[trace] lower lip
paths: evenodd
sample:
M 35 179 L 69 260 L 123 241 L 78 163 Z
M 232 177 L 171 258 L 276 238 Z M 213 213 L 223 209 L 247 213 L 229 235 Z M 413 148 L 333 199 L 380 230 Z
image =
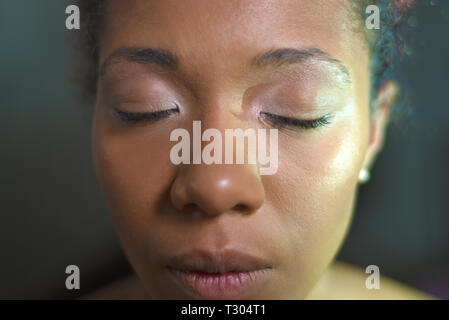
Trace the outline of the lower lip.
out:
M 191 271 L 185 271 L 169 268 L 179 284 L 190 293 L 203 299 L 224 299 L 247 298 L 256 290 L 262 286 L 270 277 L 271 273 L 271 269 L 269 268 L 245 272 L 230 272 L 221 274 L 217 273 L 210 273 Z

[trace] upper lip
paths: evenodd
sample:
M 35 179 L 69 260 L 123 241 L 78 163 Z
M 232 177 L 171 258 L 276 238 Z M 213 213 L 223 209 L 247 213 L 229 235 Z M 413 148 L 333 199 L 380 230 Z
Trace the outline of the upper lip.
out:
M 226 250 L 216 251 L 196 250 L 182 253 L 171 258 L 167 267 L 183 271 L 192 272 L 197 271 L 209 273 L 219 273 L 221 274 L 229 272 L 246 272 L 264 269 L 271 268 L 270 264 L 263 258 L 240 251 L 231 249 Z

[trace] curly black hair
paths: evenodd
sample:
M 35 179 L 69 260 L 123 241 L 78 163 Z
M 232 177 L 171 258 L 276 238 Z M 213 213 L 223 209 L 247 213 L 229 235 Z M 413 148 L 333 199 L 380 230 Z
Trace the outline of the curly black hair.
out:
M 373 102 L 380 85 L 387 80 L 397 80 L 396 68 L 406 49 L 406 36 L 409 29 L 407 22 L 416 4 L 416 0 L 351 0 L 356 18 L 354 20 L 360 29 L 364 30 L 369 46 L 371 59 L 371 99 Z M 82 71 L 78 73 L 77 79 L 81 82 L 85 95 L 90 98 L 95 97 L 98 71 L 99 54 L 98 50 L 103 18 L 106 10 L 107 0 L 77 0 L 81 13 L 81 32 L 78 36 L 76 42 L 78 47 L 83 54 L 85 63 Z M 367 15 L 365 11 L 367 6 L 373 4 L 379 7 L 381 18 L 381 25 L 379 30 L 369 30 L 363 26 Z

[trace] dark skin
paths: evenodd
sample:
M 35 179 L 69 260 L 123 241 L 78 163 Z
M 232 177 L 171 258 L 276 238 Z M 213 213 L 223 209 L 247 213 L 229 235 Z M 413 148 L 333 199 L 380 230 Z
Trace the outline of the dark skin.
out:
M 138 277 L 129 291 L 142 293 L 141 297 L 160 299 L 198 298 L 180 289 L 169 277 L 165 266 L 172 257 L 192 249 L 213 250 L 236 248 L 261 257 L 271 265 L 270 280 L 250 295 L 236 298 L 265 299 L 420 297 L 386 280 L 384 287 L 375 293 L 366 289 L 364 272 L 335 264 L 334 259 L 349 227 L 357 192 L 359 171 L 365 168 L 369 169 L 382 146 L 389 113 L 397 91 L 396 83 L 386 82 L 377 94 L 376 112 L 370 112 L 369 52 L 363 33 L 353 28 L 348 3 L 344 1 L 265 0 L 225 1 L 196 0 L 192 1 L 109 1 L 100 48 L 100 65 L 105 65 L 99 78 L 93 130 L 93 147 L 96 172 L 124 249 Z M 193 120 L 201 120 L 204 128 L 269 128 L 271 124 L 261 121 L 260 111 L 298 119 L 316 119 L 330 113 L 331 121 L 317 129 L 279 128 L 279 167 L 276 175 L 260 176 L 254 165 L 175 165 L 170 162 L 170 132 L 177 128 L 191 129 Z M 119 119 L 114 110 L 142 113 L 173 109 L 176 103 L 180 111 L 154 121 L 130 125 Z M 313 48 L 313 57 L 292 62 L 273 60 L 258 64 L 253 62 L 268 52 L 292 47 L 300 53 Z M 174 57 L 175 63 L 136 60 L 135 56 L 124 54 L 123 48 L 157 49 Z

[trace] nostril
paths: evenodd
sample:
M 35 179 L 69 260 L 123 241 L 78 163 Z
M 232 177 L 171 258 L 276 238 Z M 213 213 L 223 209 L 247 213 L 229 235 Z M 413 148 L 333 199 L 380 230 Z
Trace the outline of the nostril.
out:
M 238 204 L 232 208 L 232 211 L 234 211 L 239 214 L 242 215 L 249 213 L 250 209 L 247 205 L 242 204 Z
M 176 209 L 188 214 L 195 210 L 201 211 L 203 215 L 217 215 L 223 213 L 237 213 L 243 215 L 247 215 L 254 211 L 258 210 L 264 201 L 265 195 L 263 185 L 254 172 L 252 166 L 223 166 L 200 165 L 198 166 L 184 166 L 179 170 L 177 175 L 171 186 L 171 201 Z

